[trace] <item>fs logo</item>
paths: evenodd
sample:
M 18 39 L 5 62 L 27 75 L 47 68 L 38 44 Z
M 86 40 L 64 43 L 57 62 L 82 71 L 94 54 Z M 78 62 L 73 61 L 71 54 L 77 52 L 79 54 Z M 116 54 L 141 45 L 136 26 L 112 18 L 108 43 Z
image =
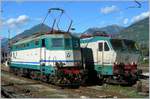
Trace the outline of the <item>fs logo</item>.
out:
M 71 56 L 69 52 L 67 53 L 67 57 L 70 57 Z

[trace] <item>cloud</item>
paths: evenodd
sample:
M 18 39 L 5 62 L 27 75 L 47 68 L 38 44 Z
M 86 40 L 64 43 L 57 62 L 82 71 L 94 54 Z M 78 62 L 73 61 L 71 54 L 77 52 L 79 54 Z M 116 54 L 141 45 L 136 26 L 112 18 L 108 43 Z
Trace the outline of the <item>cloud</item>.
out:
M 126 17 L 123 21 L 123 25 L 124 23 L 126 25 L 129 21 L 128 17 L 127 19 Z
M 12 27 L 17 27 L 18 25 L 22 25 L 28 22 L 29 21 L 29 17 L 26 15 L 21 15 L 16 18 L 11 18 L 7 20 L 5 24 L 8 25 L 8 26 L 14 28 Z
M 0 26 L 1 28 L 4 24 L 4 20 L 2 19 L 0 19 Z
M 22 15 L 18 17 L 16 21 L 18 22 L 16 23 L 22 24 L 26 23 L 29 19 L 29 17 L 25 15 Z
M 101 8 L 101 10 L 100 10 L 102 14 L 107 14 L 118 11 L 119 10 L 117 6 L 113 5 L 112 6 Z
M 13 18 L 11 18 L 7 20 L 6 23 L 7 25 L 11 27 L 15 27 L 17 24 L 15 19 Z
M 149 14 L 149 11 L 145 12 L 144 12 L 139 15 L 135 16 L 131 19 L 131 22 L 136 22 L 145 18 L 149 16 L 150 12 Z

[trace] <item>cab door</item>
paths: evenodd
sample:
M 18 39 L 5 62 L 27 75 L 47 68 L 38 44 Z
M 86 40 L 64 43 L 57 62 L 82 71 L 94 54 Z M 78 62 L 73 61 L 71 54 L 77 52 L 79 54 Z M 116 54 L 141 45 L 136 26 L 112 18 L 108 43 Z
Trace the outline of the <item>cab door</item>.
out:
M 106 41 L 104 42 L 103 43 L 103 64 L 106 65 L 113 63 L 111 62 L 112 60 L 112 54 L 113 54 L 108 42 Z
M 98 46 L 97 57 L 99 67 L 98 67 L 101 72 L 101 74 L 106 75 L 111 75 L 112 73 L 112 69 L 111 62 L 112 64 L 111 60 L 112 62 L 112 57 L 113 53 L 110 47 L 108 42 L 106 41 L 100 41 L 102 42 L 98 42 Z
M 99 42 L 98 41 L 98 45 L 97 56 L 97 62 L 102 65 L 109 64 L 111 63 L 112 57 L 112 52 L 110 47 L 108 43 L 109 42 L 103 41 Z

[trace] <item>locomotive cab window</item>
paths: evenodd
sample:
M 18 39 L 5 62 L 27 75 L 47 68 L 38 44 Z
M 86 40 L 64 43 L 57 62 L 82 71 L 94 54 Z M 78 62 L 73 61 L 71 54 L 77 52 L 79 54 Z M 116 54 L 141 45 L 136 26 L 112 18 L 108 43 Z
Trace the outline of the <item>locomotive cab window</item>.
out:
M 109 51 L 109 47 L 107 43 L 105 41 L 104 45 L 104 49 L 105 51 Z
M 65 39 L 65 46 L 66 48 L 70 48 L 71 46 L 71 40 L 69 39 Z
M 102 42 L 98 43 L 99 52 L 100 51 L 104 50 L 103 49 L 103 42 Z
M 78 48 L 80 45 L 79 46 L 79 41 L 76 39 L 74 39 L 73 42 L 73 46 L 74 48 Z
M 63 47 L 63 39 L 61 38 L 53 38 L 52 41 L 52 47 Z

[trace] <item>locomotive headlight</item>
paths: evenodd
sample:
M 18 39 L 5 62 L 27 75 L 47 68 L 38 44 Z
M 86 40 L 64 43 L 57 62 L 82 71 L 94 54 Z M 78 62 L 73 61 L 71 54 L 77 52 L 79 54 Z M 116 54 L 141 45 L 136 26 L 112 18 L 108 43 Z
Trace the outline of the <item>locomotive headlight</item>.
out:
M 113 63 L 117 65 L 119 63 L 116 61 Z
M 75 66 L 80 66 L 82 64 L 79 62 L 75 62 Z
M 136 62 L 132 62 L 132 65 L 138 64 Z
M 137 64 L 137 62 L 133 62 L 136 64 Z
M 135 63 L 132 61 L 131 64 L 132 65 Z

